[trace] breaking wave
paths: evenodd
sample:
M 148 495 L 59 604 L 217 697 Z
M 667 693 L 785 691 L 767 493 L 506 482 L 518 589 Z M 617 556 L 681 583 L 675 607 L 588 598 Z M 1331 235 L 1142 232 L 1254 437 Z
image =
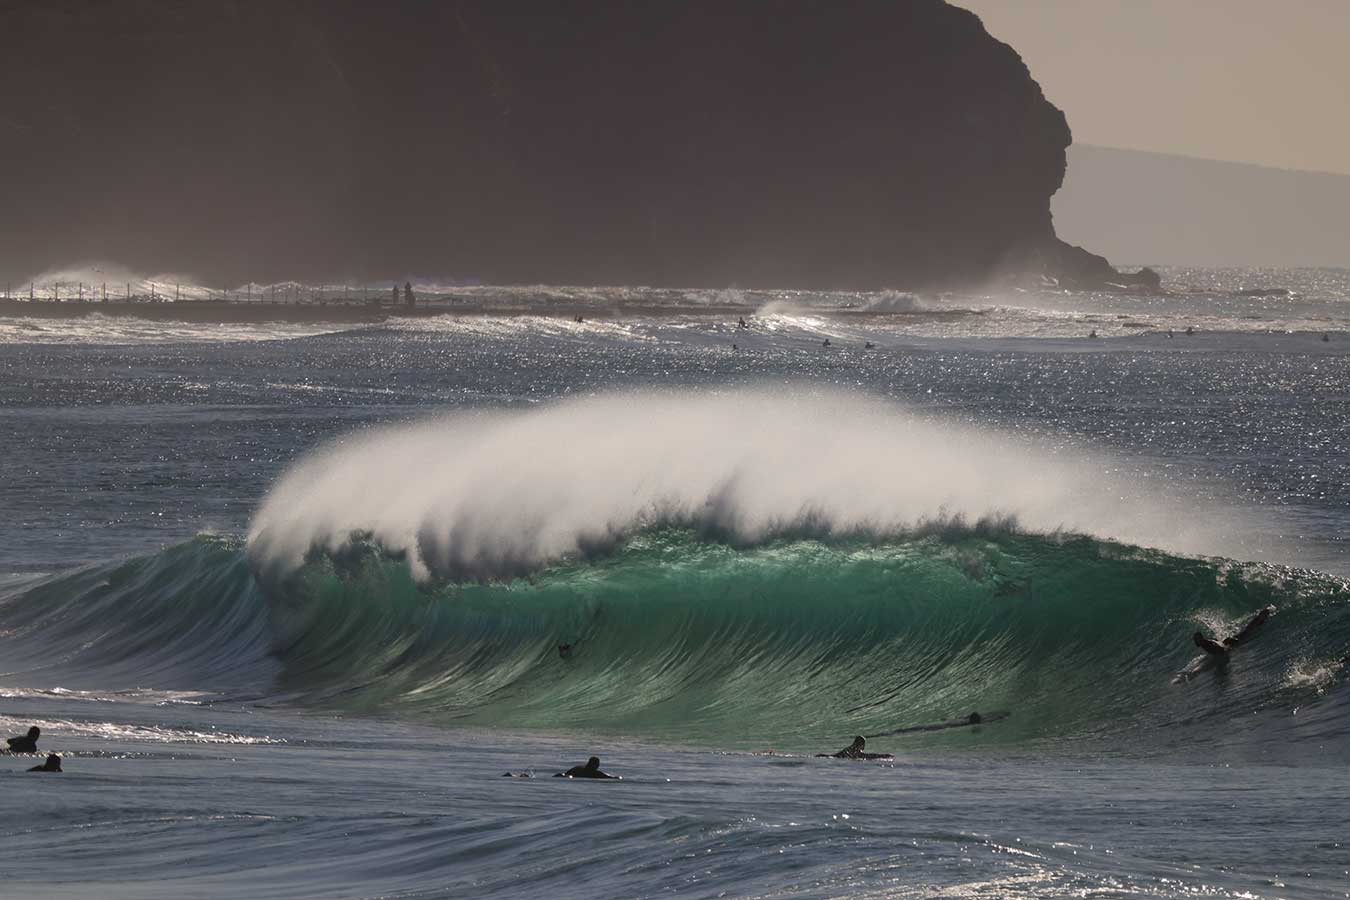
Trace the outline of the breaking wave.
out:
M 738 747 L 821 747 L 858 732 L 899 743 L 972 741 L 975 728 L 916 730 L 978 712 L 1008 714 L 980 727 L 979 741 L 1009 744 L 1134 736 L 1151 749 L 1181 742 L 1233 747 L 1235 722 L 1257 743 L 1350 741 L 1350 722 L 1338 693 L 1350 647 L 1350 588 L 1327 575 L 1180 553 L 1223 550 L 1236 533 L 1188 530 L 1187 521 L 1213 518 L 1142 493 L 1107 460 L 1069 459 L 1007 436 L 953 427 L 877 401 L 834 394 L 735 390 L 696 397 L 648 392 L 582 400 L 525 412 L 464 415 L 353 437 L 299 463 L 260 507 L 249 541 L 204 537 L 151 556 L 0 586 L 0 680 L 27 689 L 179 691 L 483 726 L 598 730 Z M 1251 646 L 1235 651 L 1230 665 L 1206 670 L 1188 638 L 1197 627 L 1223 637 L 1268 603 L 1279 610 Z
M 881 734 L 954 720 L 973 711 L 1009 713 L 979 730 L 981 745 L 1128 737 L 1134 747 L 1234 743 L 1233 722 L 1251 732 L 1254 712 L 1273 717 L 1265 742 L 1350 740 L 1344 708 L 1318 718 L 1306 709 L 1335 700 L 1350 642 L 1350 589 L 1342 582 L 1307 572 L 1184 557 L 1084 537 L 1042 536 L 987 525 L 879 538 L 778 537 L 753 546 L 734 546 L 674 527 L 641 531 L 600 557 L 565 562 L 510 580 L 418 582 L 406 564 L 372 543 L 356 541 L 337 555 L 318 553 L 278 581 L 253 577 L 242 544 L 206 537 L 159 554 L 14 587 L 0 601 L 7 682 L 196 689 L 278 703 L 480 726 L 599 731 L 732 747 L 820 748 L 854 733 Z M 1189 634 L 1198 628 L 1231 635 L 1252 612 L 1270 603 L 1279 609 L 1260 635 L 1221 670 L 1198 669 Z M 877 739 L 892 747 L 973 741 L 970 727 Z M 1175 685 L 1173 674 L 1190 670 L 1196 677 Z

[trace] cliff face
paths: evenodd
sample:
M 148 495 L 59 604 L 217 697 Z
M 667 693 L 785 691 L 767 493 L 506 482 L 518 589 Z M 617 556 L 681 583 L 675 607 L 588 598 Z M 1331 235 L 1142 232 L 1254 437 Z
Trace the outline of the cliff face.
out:
M 864 289 L 964 284 L 1027 270 L 1089 281 L 1114 273 L 1104 261 L 1055 240 L 1049 199 L 1063 181 L 1070 130 L 1012 49 L 989 36 L 975 15 L 938 0 L 689 0 L 662 4 L 627 0 L 462 2 L 293 0 L 279 4 L 140 2 L 108 11 L 55 0 L 22 18 L 14 44 L 32 48 L 58 33 L 70 64 L 53 80 L 18 85 L 7 123 L 19 159 L 0 180 L 1 199 L 32 211 L 24 225 L 4 224 L 3 264 L 27 271 L 89 255 L 158 269 L 177 265 L 222 281 L 290 275 L 381 277 L 407 272 L 455 274 L 489 281 Z

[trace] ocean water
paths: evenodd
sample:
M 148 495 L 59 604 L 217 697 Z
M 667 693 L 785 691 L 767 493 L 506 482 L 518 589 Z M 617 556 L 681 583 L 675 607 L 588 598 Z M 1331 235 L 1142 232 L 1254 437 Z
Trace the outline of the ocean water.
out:
M 1115 897 L 1350 897 L 1350 712 L 1345 693 L 1350 641 L 1350 271 L 1174 270 L 1168 297 L 1023 291 L 973 296 L 577 288 L 436 288 L 447 315 L 366 325 L 156 323 L 113 317 L 0 319 L 0 729 L 42 728 L 41 748 L 63 754 L 63 774 L 27 774 L 33 756 L 0 757 L 10 803 L 0 860 L 4 893 L 59 897 Z M 1226 637 L 1267 604 L 1277 612 L 1225 665 L 1211 665 L 1189 641 L 1193 630 Z M 552 779 L 592 754 L 623 781 Z M 892 761 L 819 759 L 860 735 Z

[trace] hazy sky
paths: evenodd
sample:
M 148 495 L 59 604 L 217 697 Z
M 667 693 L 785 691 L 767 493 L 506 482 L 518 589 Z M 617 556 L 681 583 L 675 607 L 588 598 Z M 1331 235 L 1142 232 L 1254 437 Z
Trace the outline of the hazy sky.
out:
M 1050 100 L 1064 110 L 1078 143 L 1148 150 L 1281 167 L 1350 173 L 1350 0 L 966 0 L 952 1 L 979 14 L 990 32 L 1019 51 Z

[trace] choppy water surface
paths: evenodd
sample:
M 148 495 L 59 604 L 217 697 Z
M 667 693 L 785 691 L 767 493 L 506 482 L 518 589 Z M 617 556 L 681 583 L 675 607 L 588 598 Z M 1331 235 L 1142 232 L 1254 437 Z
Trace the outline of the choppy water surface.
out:
M 0 509 L 0 726 L 15 735 L 34 722 L 66 762 L 61 776 L 22 773 L 36 759 L 0 757 L 13 807 L 0 874 L 11 891 L 49 896 L 792 896 L 1350 896 L 1350 851 L 1344 833 L 1350 722 L 1343 686 L 1350 649 L 1349 336 L 1345 272 L 1174 271 L 1170 298 L 1051 294 L 975 297 L 615 290 L 466 289 L 453 315 L 370 326 L 185 326 L 92 319 L 0 322 Z M 1278 612 L 1226 665 L 1207 665 L 1188 640 L 1192 630 L 1228 636 L 1267 603 Z M 597 752 L 623 783 L 501 778 L 507 770 L 546 776 Z M 859 733 L 894 763 L 818 760 Z M 522 310 L 506 316 L 467 309 L 505 296 Z M 954 725 L 976 709 L 991 720 L 976 727 Z

